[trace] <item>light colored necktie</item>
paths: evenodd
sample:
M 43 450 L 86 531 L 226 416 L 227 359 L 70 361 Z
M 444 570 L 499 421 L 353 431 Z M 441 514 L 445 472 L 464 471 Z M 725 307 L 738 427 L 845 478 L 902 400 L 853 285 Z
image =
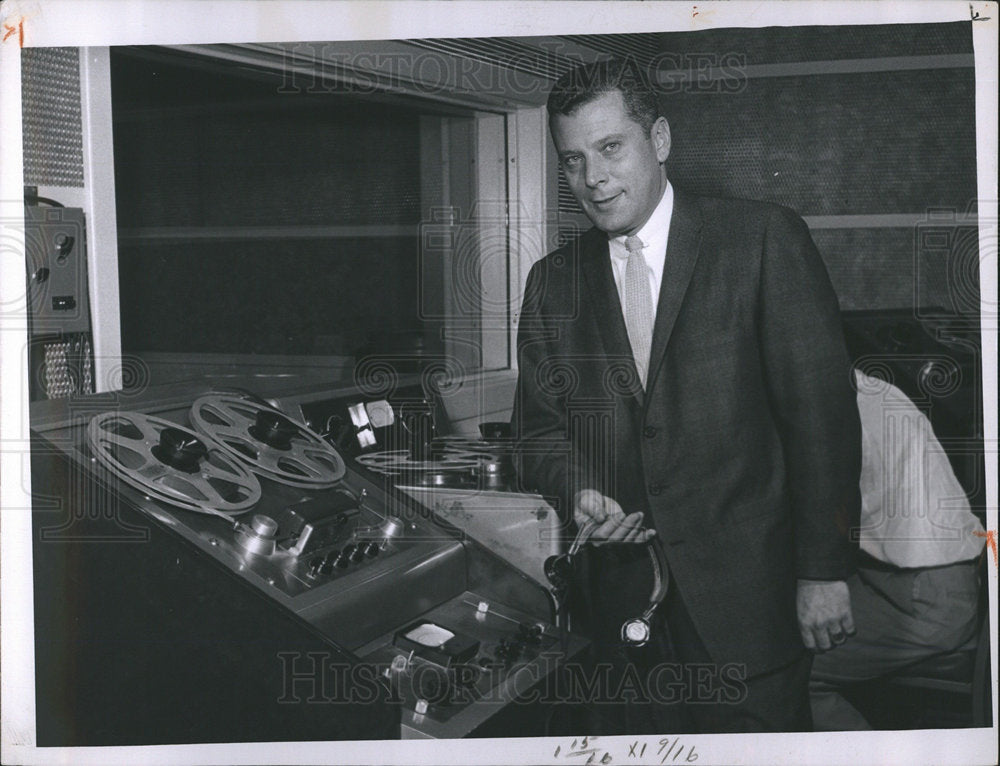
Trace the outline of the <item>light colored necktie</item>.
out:
M 642 253 L 643 243 L 638 237 L 630 236 L 624 241 L 628 255 L 624 281 L 625 315 L 627 331 L 639 377 L 644 389 L 646 384 L 653 330 L 653 308 L 648 273 L 648 266 Z

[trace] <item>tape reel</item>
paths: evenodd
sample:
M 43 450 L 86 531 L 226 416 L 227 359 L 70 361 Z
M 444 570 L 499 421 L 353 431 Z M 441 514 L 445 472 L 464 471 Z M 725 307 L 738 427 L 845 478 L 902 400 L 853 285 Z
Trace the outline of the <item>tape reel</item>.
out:
M 228 455 L 221 445 L 173 422 L 139 413 L 125 411 L 97 415 L 90 421 L 87 433 L 89 446 L 99 462 L 122 480 L 154 499 L 189 510 L 231 518 L 253 507 L 261 498 L 261 489 L 258 479 L 240 463 Z
M 195 400 L 190 413 L 191 421 L 197 431 L 217 441 L 230 455 L 256 473 L 279 483 L 301 488 L 320 489 L 333 486 L 343 478 L 347 468 L 333 447 L 302 423 L 293 420 L 272 407 L 237 395 L 227 394 L 210 394 Z
M 506 445 L 473 437 L 453 436 L 443 436 L 434 438 L 435 444 L 440 444 L 446 454 L 451 453 L 471 453 L 495 459 L 501 455 L 512 451 L 512 446 Z
M 438 460 L 421 461 L 412 459 L 408 450 L 389 450 L 359 455 L 354 459 L 357 463 L 380 474 L 393 476 L 408 473 L 455 472 L 472 470 L 481 466 L 484 461 L 484 456 L 473 452 L 454 450 L 445 454 Z

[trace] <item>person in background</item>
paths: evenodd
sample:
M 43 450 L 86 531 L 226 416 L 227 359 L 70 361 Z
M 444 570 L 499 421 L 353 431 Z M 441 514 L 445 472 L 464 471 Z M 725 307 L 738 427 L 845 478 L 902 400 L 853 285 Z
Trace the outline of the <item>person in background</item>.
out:
M 814 659 L 810 686 L 813 718 L 816 730 L 869 730 L 868 720 L 839 692 L 844 686 L 877 678 L 936 654 L 951 651 L 965 644 L 976 631 L 979 591 L 977 560 L 984 547 L 983 526 L 974 514 L 927 417 L 895 386 L 857 370 L 857 406 L 861 417 L 863 439 L 862 446 L 860 556 L 858 571 L 847 580 L 857 634 L 850 642 Z
M 855 549 L 849 535 L 859 516 L 860 429 L 837 299 L 805 223 L 789 209 L 765 203 L 694 196 L 668 182 L 665 163 L 671 148 L 670 130 L 650 83 L 633 62 L 612 60 L 582 66 L 561 76 L 548 97 L 549 126 L 563 175 L 593 228 L 532 266 L 519 319 L 519 375 L 512 419 L 521 484 L 558 498 L 564 520 L 593 530 L 577 578 L 585 603 L 573 617 L 592 639 L 599 668 L 612 668 L 607 684 L 592 695 L 605 701 L 607 733 L 793 731 L 810 729 L 808 683 L 812 654 L 846 641 L 854 629 L 846 580 L 853 574 Z M 669 566 L 670 586 L 645 646 L 631 647 L 620 632 L 624 621 L 642 612 L 650 598 L 651 576 L 644 545 L 657 535 Z

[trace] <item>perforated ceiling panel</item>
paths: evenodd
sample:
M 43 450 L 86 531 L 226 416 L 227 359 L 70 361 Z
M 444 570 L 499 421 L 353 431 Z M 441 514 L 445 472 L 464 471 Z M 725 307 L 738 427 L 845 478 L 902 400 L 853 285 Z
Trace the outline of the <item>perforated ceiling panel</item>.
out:
M 22 51 L 22 102 L 24 177 L 24 184 L 79 187 L 84 185 L 79 66 L 78 48 L 28 48 Z
M 575 35 L 564 36 L 564 39 L 583 45 L 605 54 L 622 57 L 631 57 L 641 65 L 649 65 L 660 51 L 660 35 L 655 33 L 640 33 L 635 34 Z
M 405 41 L 411 45 L 465 58 L 496 66 L 529 74 L 553 81 L 578 62 L 568 58 L 557 51 L 544 49 L 529 43 L 510 38 L 498 38 L 415 39 Z

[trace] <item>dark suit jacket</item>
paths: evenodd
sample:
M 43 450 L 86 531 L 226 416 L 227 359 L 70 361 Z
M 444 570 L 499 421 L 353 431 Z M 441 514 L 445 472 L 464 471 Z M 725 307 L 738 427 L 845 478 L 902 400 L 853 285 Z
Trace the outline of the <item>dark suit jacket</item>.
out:
M 854 570 L 854 548 L 848 536 L 859 518 L 860 425 L 835 294 L 804 222 L 789 209 L 763 203 L 695 197 L 676 190 L 645 394 L 639 385 L 611 269 L 606 235 L 594 228 L 532 266 L 518 326 L 519 377 L 512 424 L 519 440 L 517 459 L 523 483 L 560 499 L 560 512 L 569 514 L 572 495 L 580 488 L 594 488 L 618 500 L 627 514 L 641 509 L 663 542 L 672 577 L 714 662 L 745 663 L 749 676 L 785 663 L 803 652 L 795 614 L 795 578 L 844 579 Z M 614 571 L 596 573 L 609 589 L 615 587 Z

